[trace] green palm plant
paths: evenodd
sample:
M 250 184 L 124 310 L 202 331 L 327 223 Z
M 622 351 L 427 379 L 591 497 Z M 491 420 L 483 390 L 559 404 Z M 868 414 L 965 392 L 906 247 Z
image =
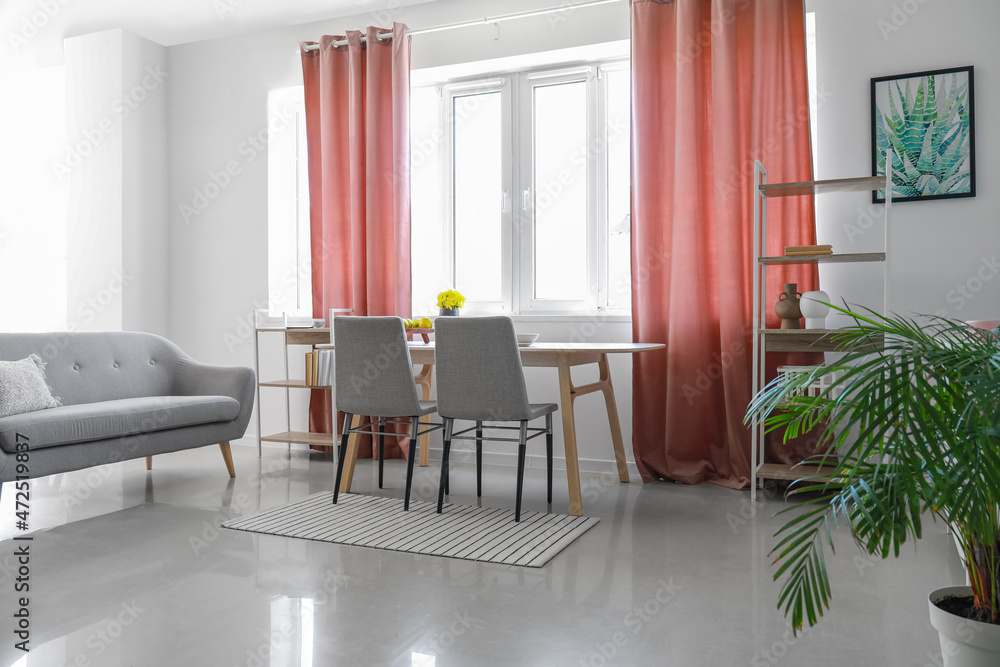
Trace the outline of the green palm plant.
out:
M 921 538 L 924 517 L 929 514 L 950 524 L 960 546 L 972 586 L 975 621 L 1000 623 L 1000 344 L 997 336 L 947 318 L 933 317 L 923 321 L 832 307 L 854 318 L 855 325 L 837 332 L 836 341 L 844 356 L 813 371 L 776 378 L 754 398 L 747 412 L 747 421 L 764 420 L 767 431 L 784 431 L 786 440 L 817 428 L 832 453 L 822 466 L 830 477 L 810 478 L 790 487 L 789 495 L 806 499 L 782 511 L 795 514 L 776 534 L 774 579 L 784 578 L 778 604 L 799 630 L 805 620 L 813 626 L 830 603 L 831 589 L 825 562 L 825 550 L 834 551 L 833 529 L 841 522 L 848 526 L 857 545 L 871 556 L 898 556 L 902 543 Z M 801 390 L 824 377 L 831 383 L 819 396 L 805 396 Z
M 888 113 L 877 108 L 875 116 L 876 143 L 880 173 L 885 174 L 887 152 L 892 155 L 894 197 L 916 197 L 928 195 L 964 193 L 971 191 L 971 175 L 968 163 L 971 141 L 969 90 L 968 79 L 961 83 L 957 73 L 951 73 L 941 104 L 933 75 L 922 78 L 915 93 L 911 92 L 911 79 L 906 79 L 905 91 L 899 80 L 888 83 Z

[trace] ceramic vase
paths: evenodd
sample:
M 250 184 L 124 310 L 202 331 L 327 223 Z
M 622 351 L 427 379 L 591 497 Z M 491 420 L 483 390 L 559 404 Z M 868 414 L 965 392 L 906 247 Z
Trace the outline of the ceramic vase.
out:
M 801 329 L 800 319 L 803 317 L 799 306 L 799 299 L 802 295 L 797 292 L 797 284 L 793 283 L 783 285 L 784 290 L 779 296 L 778 302 L 775 305 L 774 311 L 781 320 L 780 329 Z
M 827 314 L 830 312 L 831 308 L 826 304 L 830 302 L 830 298 L 828 294 L 823 291 L 818 290 L 816 291 L 810 291 L 802 294 L 800 300 L 799 307 L 802 314 L 805 319 L 805 329 L 826 329 L 825 322 Z
M 460 308 L 439 308 L 439 316 L 460 316 Z

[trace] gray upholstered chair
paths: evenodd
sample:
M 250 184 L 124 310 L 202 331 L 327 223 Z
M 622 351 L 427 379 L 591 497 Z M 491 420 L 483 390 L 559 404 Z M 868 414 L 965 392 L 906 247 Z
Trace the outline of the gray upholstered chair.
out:
M 481 495 L 481 449 L 483 440 L 518 442 L 518 463 L 515 520 L 519 522 L 527 440 L 545 434 L 546 443 L 548 502 L 552 502 L 552 415 L 559 407 L 554 403 L 529 404 L 514 326 L 509 317 L 441 317 L 435 321 L 435 362 L 437 377 L 438 412 L 443 419 L 444 435 L 441 477 L 437 511 L 441 513 L 445 494 L 448 490 L 450 444 L 453 439 L 475 440 L 477 449 L 477 493 Z M 503 438 L 483 435 L 483 423 L 519 421 L 519 426 L 486 426 L 490 429 L 518 430 L 519 438 Z M 475 426 L 454 433 L 455 419 L 475 422 Z M 545 416 L 545 428 L 528 428 L 528 422 Z M 474 436 L 465 436 L 472 431 L 476 431 Z
M 441 428 L 441 424 L 422 424 L 428 429 L 420 431 L 420 417 L 435 412 L 436 402 L 419 400 L 402 320 L 397 317 L 338 317 L 333 320 L 336 350 L 335 373 L 336 408 L 345 413 L 345 417 L 332 503 L 337 504 L 349 438 L 352 433 L 379 435 L 380 458 L 386 424 L 407 424 L 410 428 L 404 510 L 408 510 L 414 460 L 417 456 L 418 436 Z M 355 414 L 378 418 L 377 422 L 351 428 L 352 420 Z

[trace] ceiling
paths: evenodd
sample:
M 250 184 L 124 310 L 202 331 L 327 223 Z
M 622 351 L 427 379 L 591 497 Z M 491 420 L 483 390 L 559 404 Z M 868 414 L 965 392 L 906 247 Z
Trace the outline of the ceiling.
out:
M 15 57 L 37 49 L 43 44 L 61 42 L 62 38 L 113 28 L 123 28 L 166 46 L 239 34 L 272 27 L 288 26 L 344 16 L 380 12 L 377 18 L 386 19 L 385 12 L 405 6 L 434 0 L 5 0 L 0 3 L 0 27 L 10 43 L 10 33 L 25 38 L 20 45 L 11 42 L 11 49 L 0 47 L 0 60 L 14 52 Z

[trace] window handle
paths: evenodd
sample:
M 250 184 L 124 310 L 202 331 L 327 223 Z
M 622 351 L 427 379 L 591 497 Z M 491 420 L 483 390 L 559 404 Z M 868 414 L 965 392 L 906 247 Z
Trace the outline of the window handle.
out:
M 530 190 L 525 188 L 522 193 L 522 210 L 527 211 L 529 206 Z
M 505 190 L 502 194 L 502 212 L 504 213 L 508 212 L 509 208 L 510 200 L 510 193 Z

